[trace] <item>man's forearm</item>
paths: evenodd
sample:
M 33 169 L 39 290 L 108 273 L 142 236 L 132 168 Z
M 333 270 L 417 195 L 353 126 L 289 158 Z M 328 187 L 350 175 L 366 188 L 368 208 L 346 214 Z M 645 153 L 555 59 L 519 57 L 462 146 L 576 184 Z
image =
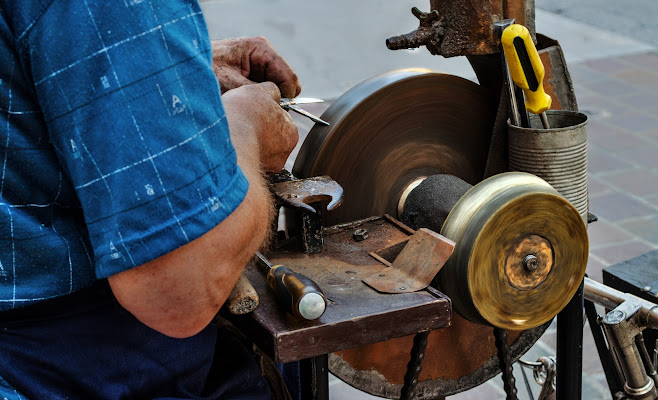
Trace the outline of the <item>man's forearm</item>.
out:
M 263 242 L 268 230 L 272 207 L 269 193 L 261 173 L 257 132 L 249 120 L 242 118 L 239 111 L 228 104 L 226 109 L 231 135 L 239 165 L 249 181 L 249 187 L 246 197 L 236 210 L 217 226 L 201 237 L 157 259 L 138 267 L 110 277 L 109 281 L 117 300 L 143 323 L 160 332 L 173 337 L 187 337 L 195 334 L 207 326 L 224 302 L 240 275 L 244 266 Z

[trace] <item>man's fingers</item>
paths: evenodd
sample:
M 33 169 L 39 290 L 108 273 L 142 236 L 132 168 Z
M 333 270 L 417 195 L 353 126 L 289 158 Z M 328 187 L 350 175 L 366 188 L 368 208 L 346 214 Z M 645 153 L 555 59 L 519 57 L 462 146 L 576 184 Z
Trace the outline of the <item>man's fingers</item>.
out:
M 296 80 L 294 81 L 286 81 L 280 84 L 279 87 L 282 97 L 292 98 L 296 97 L 300 94 L 301 90 L 301 84 Z
M 220 85 L 221 93 L 225 93 L 226 91 L 240 87 L 245 85 L 249 85 L 254 84 L 254 82 L 245 77 L 235 70 L 235 69 L 228 66 L 223 66 L 215 65 L 213 69 Z
M 252 37 L 248 38 L 228 39 L 212 42 L 213 52 L 213 69 L 222 89 L 222 93 L 238 87 L 256 82 L 264 82 L 269 81 L 273 82 L 278 86 L 283 97 L 295 97 L 301 93 L 301 87 L 298 78 L 288 63 L 277 52 L 267 39 L 260 37 Z
M 283 97 L 296 97 L 301 91 L 301 86 L 297 76 L 291 67 L 266 39 L 261 37 L 252 39 L 252 43 L 255 47 L 250 56 L 250 64 L 249 78 L 254 81 L 271 81 L 278 85 Z

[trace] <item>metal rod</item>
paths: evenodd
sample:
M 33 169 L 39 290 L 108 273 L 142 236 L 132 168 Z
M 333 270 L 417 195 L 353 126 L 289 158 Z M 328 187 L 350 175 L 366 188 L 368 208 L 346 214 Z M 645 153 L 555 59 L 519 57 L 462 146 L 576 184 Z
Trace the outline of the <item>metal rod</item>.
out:
M 503 72 L 506 76 L 506 80 L 505 85 L 508 92 L 509 105 L 510 109 L 510 115 L 511 121 L 514 126 L 521 126 L 520 123 L 521 123 L 517 100 L 515 94 L 514 83 L 505 57 L 501 54 Z
M 583 332 L 583 283 L 582 283 L 574 296 L 563 310 L 558 314 L 557 321 L 557 361 L 556 400 L 580 400 L 582 397 L 582 354 Z
M 658 305 L 633 295 L 619 291 L 588 278 L 585 278 L 585 298 L 608 309 L 613 309 L 627 300 L 631 299 L 641 306 L 638 312 L 640 317 L 640 321 L 649 328 L 658 329 Z
M 648 374 L 651 376 L 657 374 L 653 367 L 652 363 L 651 358 L 646 348 L 642 332 L 635 337 L 635 343 L 637 347 Z
M 610 351 L 607 346 L 603 331 L 598 321 L 599 317 L 593 302 L 586 300 L 584 303 L 584 307 L 593 337 L 601 363 L 612 398 L 614 398 L 615 394 L 620 391 L 623 391 L 623 386 Z
M 528 398 L 532 400 L 534 400 L 534 396 L 532 392 L 528 378 L 524 368 L 520 368 L 525 385 L 526 389 L 528 393 Z
M 540 115 L 540 118 L 544 129 L 551 129 L 550 126 L 549 122 L 547 118 L 546 112 L 542 112 Z
M 603 326 L 606 331 L 606 335 L 611 344 L 618 356 L 618 362 L 625 380 L 624 387 L 624 392 L 634 399 L 655 399 L 656 395 L 656 391 L 654 382 L 648 375 L 643 364 L 642 359 L 634 340 L 634 335 L 629 335 L 629 327 L 622 314 L 613 312 L 607 314 L 603 321 Z
M 255 254 L 262 264 L 263 265 L 268 268 L 268 270 L 272 269 L 273 265 L 263 254 L 257 251 Z
M 527 128 L 532 128 L 527 110 L 525 108 L 525 96 L 522 89 L 515 85 L 514 89 L 517 105 L 519 103 L 518 110 L 520 117 L 520 124 L 519 126 Z
M 646 371 L 649 377 L 653 380 L 656 385 L 658 385 L 658 374 L 656 370 L 653 365 L 651 358 L 647 350 L 644 339 L 643 334 L 639 333 L 635 338 L 635 343 L 637 348 L 639 352 Z

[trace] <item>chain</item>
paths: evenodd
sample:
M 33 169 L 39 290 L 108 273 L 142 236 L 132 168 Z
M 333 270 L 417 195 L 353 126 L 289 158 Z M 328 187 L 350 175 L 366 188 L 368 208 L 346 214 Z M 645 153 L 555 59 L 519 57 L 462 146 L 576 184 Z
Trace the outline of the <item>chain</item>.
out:
M 515 386 L 515 379 L 513 375 L 513 369 L 510 350 L 507 333 L 504 329 L 494 328 L 495 343 L 498 351 L 499 365 L 502 372 L 502 376 L 506 395 L 506 400 L 518 400 L 517 394 L 517 390 Z
M 410 400 L 414 398 L 415 390 L 422 367 L 422 362 L 427 344 L 427 340 L 429 333 L 429 331 L 417 333 L 414 337 L 410 360 L 407 366 L 407 370 L 404 377 L 404 384 L 401 391 L 401 400 Z

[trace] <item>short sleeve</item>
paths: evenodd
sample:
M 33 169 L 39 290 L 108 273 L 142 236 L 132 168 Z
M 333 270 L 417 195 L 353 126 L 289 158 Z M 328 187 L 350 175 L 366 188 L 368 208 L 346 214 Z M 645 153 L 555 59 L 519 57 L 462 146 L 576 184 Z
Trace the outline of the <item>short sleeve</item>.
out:
M 237 165 L 217 82 L 211 70 L 211 48 L 203 16 L 196 1 L 171 0 L 160 2 L 137 0 L 100 1 L 82 0 L 55 0 L 22 38 L 23 60 L 27 64 L 52 142 L 62 167 L 74 187 L 81 205 L 93 250 L 97 278 L 102 278 L 124 271 L 165 254 L 204 234 L 225 219 L 242 202 L 249 184 Z

